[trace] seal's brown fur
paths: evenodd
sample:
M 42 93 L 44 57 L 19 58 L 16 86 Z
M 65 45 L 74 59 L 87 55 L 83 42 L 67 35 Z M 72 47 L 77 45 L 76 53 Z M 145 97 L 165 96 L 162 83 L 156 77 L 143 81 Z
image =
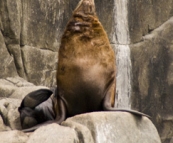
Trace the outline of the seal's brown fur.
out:
M 67 114 L 70 116 L 85 112 L 101 110 L 102 102 L 110 87 L 114 84 L 114 89 L 115 87 L 115 62 L 114 52 L 111 47 L 106 33 L 103 27 L 99 21 L 95 13 L 95 8 L 92 0 L 83 0 L 82 2 L 74 12 L 72 18 L 69 22 L 62 38 L 61 44 L 59 52 L 58 68 L 57 73 L 57 79 L 58 93 L 66 104 Z M 111 101 L 113 105 L 115 101 Z

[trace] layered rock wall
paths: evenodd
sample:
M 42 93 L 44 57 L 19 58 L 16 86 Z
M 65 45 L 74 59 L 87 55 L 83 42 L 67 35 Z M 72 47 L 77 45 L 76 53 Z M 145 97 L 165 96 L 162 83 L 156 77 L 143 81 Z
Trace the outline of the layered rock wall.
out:
M 139 110 L 148 114 L 152 116 L 152 119 L 156 126 L 159 132 L 163 143 L 170 143 L 173 136 L 172 132 L 173 128 L 173 124 L 172 123 L 173 119 L 172 108 L 173 110 L 172 100 L 173 82 L 172 57 L 173 27 L 173 18 L 172 20 L 173 12 L 173 0 L 163 1 L 159 0 L 155 1 L 148 0 L 146 1 L 133 1 L 129 2 L 129 27 L 131 43 L 130 46 L 131 50 L 132 72 L 132 99 L 131 97 L 132 104 L 132 108 Z
M 173 126 L 172 122 L 173 118 L 172 109 L 173 109 L 171 101 L 173 93 L 173 69 L 172 65 L 173 61 L 172 55 L 173 51 L 172 41 L 173 25 L 173 21 L 171 17 L 173 16 L 173 0 L 132 0 L 128 2 L 127 9 L 128 13 L 127 15 L 129 36 L 131 56 L 132 66 L 132 91 L 131 96 L 132 108 L 146 113 L 152 116 L 155 125 L 156 125 L 162 139 L 162 143 L 167 143 L 171 142 Z M 0 0 L 0 59 L 1 63 L 0 72 L 0 78 L 4 79 L 8 77 L 14 77 L 19 76 L 37 85 L 43 85 L 51 87 L 56 85 L 56 81 L 55 79 L 58 51 L 62 33 L 71 15 L 79 0 L 43 0 Z M 115 39 L 117 38 L 115 11 L 117 10 L 116 5 L 117 0 L 111 0 L 107 1 L 103 0 L 95 0 L 97 14 L 105 29 L 112 44 L 117 44 Z M 22 91 L 24 90 L 16 86 L 14 90 L 8 85 L 1 84 L 0 91 L 0 97 L 8 97 L 13 92 L 18 89 Z
M 172 127 L 173 116 L 172 111 L 173 107 L 172 100 L 173 82 L 172 57 L 173 45 L 172 47 L 173 38 L 172 40 L 173 34 L 173 18 L 170 18 L 169 20 L 156 29 L 151 33 L 143 37 L 143 41 L 136 44 L 131 44 L 131 55 L 133 66 L 133 94 L 132 98 L 133 104 L 133 108 L 135 108 L 151 115 L 155 124 L 158 128 L 164 142 L 165 140 L 170 141 L 173 135 L 172 132 L 173 128 Z
M 1 67 L 0 78 L 20 76 L 37 85 L 55 86 L 55 74 L 57 59 L 57 54 L 59 47 L 62 34 L 72 12 L 76 6 L 78 2 L 78 0 L 69 1 L 67 0 L 62 1 L 58 0 L 54 0 L 50 2 L 49 0 L 42 1 L 40 0 L 0 0 L 1 5 L 0 6 L 0 38 L 1 54 L 4 55 L 0 57 L 2 66 Z M 98 14 L 103 22 L 106 28 L 109 33 L 111 32 L 111 27 L 110 25 L 112 20 L 111 17 L 113 0 L 107 5 L 105 1 L 101 2 L 97 0 L 96 2 Z M 104 5 L 103 9 L 98 8 L 103 6 Z M 109 11 L 110 13 L 106 12 Z

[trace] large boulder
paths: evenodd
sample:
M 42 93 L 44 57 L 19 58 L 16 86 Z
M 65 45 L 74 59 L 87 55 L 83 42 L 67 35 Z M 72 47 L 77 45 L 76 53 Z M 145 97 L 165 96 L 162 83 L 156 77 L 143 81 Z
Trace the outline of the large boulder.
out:
M 12 0 L 14 1 L 9 0 L 3 1 L 5 0 L 1 0 L 0 3 L 1 3 L 0 7 L 1 11 L 0 14 L 1 20 L 0 18 L 1 23 L 0 28 L 2 32 L 4 40 L 5 48 L 8 49 L 9 55 L 10 53 L 13 57 L 11 61 L 15 60 L 14 61 L 16 69 L 12 72 L 17 72 L 19 76 L 24 77 L 25 77 L 24 69 L 23 67 L 23 63 L 21 55 L 20 45 L 21 27 L 21 16 L 22 12 L 21 1 L 19 0 Z M 8 63 L 4 63 L 7 64 L 8 66 Z M 10 76 L 12 75 L 7 75 Z
M 156 129 L 152 122 L 147 118 L 145 117 L 138 117 L 133 115 L 129 113 L 121 112 L 93 112 L 95 113 L 91 113 L 79 115 L 68 119 L 64 122 L 62 124 L 63 126 L 67 126 L 72 128 L 76 130 L 80 142 L 89 143 L 87 142 L 94 143 L 114 143 L 112 142 L 121 143 L 126 143 L 124 142 L 133 143 L 138 143 L 136 142 L 145 143 L 161 143 L 160 138 Z
M 29 81 L 36 84 L 37 85 L 41 85 L 39 84 L 50 86 L 48 87 L 55 86 L 56 84 L 56 77 L 55 79 L 56 73 L 57 63 L 58 55 L 58 54 L 59 53 L 44 49 L 39 49 L 32 47 L 28 46 L 24 46 L 22 49 L 23 60 L 24 66 L 26 70 L 25 71 Z
M 28 135 L 20 131 L 15 130 L 13 131 L 0 132 L 0 142 L 3 143 L 26 143 L 26 142 L 28 139 Z
M 4 38 L 1 31 L 0 32 L 0 55 L 1 53 L 0 59 L 1 63 L 0 70 L 0 78 L 5 78 L 11 76 L 13 77 L 18 75 L 16 69 L 13 57 L 10 55 L 6 47 L 5 43 Z
M 167 1 L 161 0 L 142 0 L 138 1 L 132 0 L 130 1 L 128 1 L 128 11 L 129 31 L 131 42 L 132 43 L 136 43 L 141 41 L 143 37 L 152 31 L 157 28 L 165 22 L 172 16 L 173 16 L 173 1 L 171 0 L 165 0 Z
M 10 135 L 10 140 L 8 141 L 15 142 L 16 140 L 20 140 L 20 142 L 35 143 L 40 142 L 45 143 L 49 143 L 60 142 L 69 143 L 73 142 L 76 143 L 81 142 L 86 143 L 90 142 L 91 143 L 111 143 L 116 141 L 118 143 L 122 143 L 126 142 L 131 143 L 137 142 L 146 143 L 161 143 L 157 130 L 151 121 L 146 117 L 139 117 L 126 112 L 96 112 L 78 115 L 70 118 L 63 122 L 61 126 L 57 124 L 50 124 L 39 128 L 31 134 L 24 134 L 18 131 L 10 131 L 12 128 L 13 130 L 17 129 L 21 130 L 20 120 L 18 110 L 17 110 L 21 100 L 17 99 L 10 98 L 6 99 L 0 99 L 0 113 L 2 116 L 0 124 L 0 131 L 7 131 L 5 132 L 0 132 L 0 136 L 3 136 L 3 140 L 5 143 L 7 139 Z M 14 138 L 14 136 L 18 136 L 18 138 Z M 29 135 L 29 140 L 28 138 Z
M 5 125 L 3 120 L 1 116 L 0 117 L 0 132 L 9 131 L 11 130 L 10 127 L 9 127 Z M 1 108 L 1 107 L 0 106 L 0 108 Z
M 173 38 L 173 17 L 159 27 L 150 34 L 143 37 L 144 40 L 136 44 L 131 45 L 131 53 L 133 72 L 133 87 L 132 104 L 133 108 L 137 109 L 150 115 L 153 117 L 152 119 L 158 129 L 162 139 L 162 141 L 167 143 L 167 141 L 172 139 L 173 134 L 172 129 L 173 131 L 173 116 L 172 112 L 173 106 L 172 102 L 173 98 L 172 94 L 173 88 L 173 47 L 172 45 L 173 41 L 172 36 Z
M 28 82 L 24 79 L 19 77 L 13 77 L 15 78 L 8 77 L 10 78 L 0 79 L 0 97 L 1 99 L 6 98 L 11 98 L 22 99 L 29 93 L 35 90 L 46 88 L 48 87 L 42 86 L 36 86 L 32 83 Z
M 21 127 L 19 115 L 18 108 L 21 102 L 21 100 L 17 99 L 7 98 L 9 99 L 1 99 L 0 102 L 0 113 L 3 119 L 5 125 L 10 127 L 12 129 L 20 129 L 18 130 L 22 129 Z
M 79 141 L 76 134 L 75 130 L 68 127 L 63 127 L 55 123 L 53 124 L 52 124 L 45 126 L 41 127 L 34 132 L 29 138 L 27 142 L 28 143 L 79 143 Z
M 94 113 L 90 113 L 78 115 L 67 119 L 67 120 L 62 123 L 62 126 L 59 125 L 54 123 L 39 128 L 29 136 L 27 143 L 54 143 L 58 142 L 69 143 L 81 143 L 79 142 L 86 143 L 115 143 L 113 142 L 120 143 L 126 143 L 124 142 L 133 143 L 138 143 L 136 142 L 145 143 L 161 143 L 160 138 L 157 131 L 155 127 L 149 119 L 145 117 L 138 117 L 133 115 L 129 113 L 121 112 L 92 112 Z

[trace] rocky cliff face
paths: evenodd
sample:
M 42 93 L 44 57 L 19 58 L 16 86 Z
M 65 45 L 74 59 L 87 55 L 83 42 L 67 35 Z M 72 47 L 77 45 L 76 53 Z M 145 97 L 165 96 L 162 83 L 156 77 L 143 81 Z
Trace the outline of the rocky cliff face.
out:
M 56 0 L 51 1 L 47 0 L 43 1 L 39 0 L 22 0 L 24 1 L 16 0 L 0 0 L 1 5 L 0 6 L 0 38 L 1 52 L 3 56 L 1 56 L 1 67 L 0 78 L 20 76 L 37 85 L 55 86 L 55 78 L 57 58 L 57 54 L 59 47 L 61 36 L 68 21 L 71 15 L 78 2 L 78 0 L 71 1 L 67 0 L 62 1 Z M 110 34 L 111 31 L 111 21 L 113 1 L 108 4 L 105 2 L 99 2 L 98 0 L 96 1 L 98 14 L 101 18 L 105 27 Z M 102 9 L 100 9 L 103 5 L 108 5 Z
M 173 34 L 173 18 L 170 18 L 169 20 L 156 29 L 151 33 L 143 37 L 143 41 L 136 44 L 131 45 L 132 58 L 133 68 L 133 107 L 138 109 L 151 115 L 152 115 L 154 123 L 156 124 L 163 139 L 164 140 L 169 140 L 173 136 L 172 131 L 172 121 L 173 117 L 172 110 L 173 109 L 172 100 L 173 82 L 172 57 L 173 45 L 172 47 L 173 38 L 172 40 Z
M 130 13 L 129 23 L 131 39 L 131 44 L 130 46 L 131 50 L 132 72 L 133 79 L 132 84 L 133 89 L 132 96 L 132 108 L 135 108 L 152 116 L 152 119 L 156 126 L 160 134 L 163 143 L 170 143 L 173 137 L 172 130 L 173 130 L 172 126 L 173 116 L 172 111 L 173 107 L 172 100 L 173 83 L 172 56 L 173 47 L 172 45 L 173 39 L 173 17 L 172 19 L 173 11 L 173 1 L 142 1 L 138 3 L 130 3 L 129 13 Z M 136 17 L 133 16 L 136 15 Z
M 30 82 L 36 85 L 43 85 L 51 87 L 56 85 L 56 81 L 55 79 L 58 50 L 62 33 L 71 15 L 79 0 L 50 0 L 0 0 L 0 62 L 1 60 L 0 75 L 0 79 L 7 79 L 1 81 L 0 89 L 1 97 L 8 97 L 17 90 L 22 91 L 26 91 L 19 87 L 17 81 L 14 83 L 8 77 L 21 77 Z M 132 108 L 136 109 L 151 115 L 156 126 L 160 134 L 163 143 L 167 143 L 171 142 L 172 137 L 173 123 L 172 125 L 173 117 L 172 111 L 173 107 L 171 101 L 173 93 L 173 69 L 172 64 L 173 60 L 172 56 L 173 50 L 172 42 L 173 24 L 173 1 L 171 0 L 139 0 L 132 0 L 127 3 L 127 16 L 129 39 L 129 43 L 125 43 L 130 46 L 132 67 L 132 91 L 131 96 Z M 115 28 L 118 22 L 116 20 L 115 13 L 117 9 L 116 5 L 119 1 L 109 0 L 109 2 L 104 0 L 95 0 L 96 8 L 99 18 L 108 34 L 111 44 L 124 44 L 117 42 L 117 28 Z M 11 84 L 15 84 L 15 88 Z M 26 86 L 32 87 L 27 84 Z M 8 85 L 4 84 L 8 82 Z

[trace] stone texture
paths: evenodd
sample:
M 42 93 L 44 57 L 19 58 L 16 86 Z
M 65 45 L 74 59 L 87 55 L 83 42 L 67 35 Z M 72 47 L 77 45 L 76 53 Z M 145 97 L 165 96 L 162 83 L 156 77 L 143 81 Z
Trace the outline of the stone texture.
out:
M 31 92 L 35 90 L 41 89 L 44 88 L 48 88 L 44 86 L 35 86 L 34 84 L 30 83 L 23 79 L 19 77 L 14 77 L 16 78 L 12 78 L 0 79 L 0 98 L 7 98 L 7 97 L 19 99 L 23 99 L 25 96 L 26 95 Z
M 27 78 L 29 79 L 27 80 L 37 85 L 46 85 L 50 87 L 56 85 L 56 79 L 55 77 L 56 73 L 56 69 L 58 53 L 57 52 L 53 52 L 49 50 L 43 50 L 37 49 L 33 47 L 28 46 L 24 46 L 22 49 L 22 53 L 23 57 L 24 66 Z
M 58 49 L 59 42 L 64 25 L 66 21 L 63 19 L 66 19 L 65 14 L 65 9 L 67 9 L 68 8 L 66 3 L 67 1 L 52 0 L 51 2 L 48 0 L 43 1 L 39 0 L 33 0 L 27 1 L 29 0 L 26 0 L 22 1 L 22 28 L 22 32 L 21 30 L 22 35 L 21 37 L 22 45 L 28 45 L 39 48 L 48 49 L 55 51 Z
M 130 0 L 128 4 L 128 9 L 129 13 L 128 15 L 129 23 L 129 27 L 130 33 L 131 43 L 135 43 L 141 41 L 143 37 L 161 25 L 165 22 L 172 16 L 173 16 L 173 1 L 171 0 L 166 0 L 168 1 L 162 0 Z
M 20 22 L 21 16 L 21 1 L 19 0 L 1 0 L 0 3 L 1 3 L 0 8 L 1 9 L 0 13 L 1 19 L 1 30 L 5 41 L 6 47 L 11 55 L 13 55 L 14 60 L 17 71 L 20 77 L 25 77 L 22 60 L 21 56 L 20 45 L 20 40 L 21 24 L 21 20 Z
M 1 54 L 0 59 L 1 63 L 0 70 L 0 78 L 5 78 L 10 76 L 14 77 L 12 76 L 16 76 L 18 75 L 16 69 L 14 62 L 14 59 L 13 58 L 9 53 L 6 47 L 3 35 L 2 34 L 0 30 L 0 56 Z
M 18 108 L 21 102 L 21 100 L 9 98 L 7 99 L 1 99 L 0 102 L 0 114 L 2 115 L 4 123 L 12 129 L 21 129 L 20 120 L 19 115 Z
M 171 18 L 158 28 L 154 30 L 151 34 L 145 36 L 143 41 L 137 44 L 131 45 L 131 50 L 133 70 L 133 95 L 132 99 L 133 103 L 133 107 L 152 116 L 152 119 L 158 129 L 162 139 L 163 143 L 167 140 L 171 140 L 173 133 L 172 134 L 173 126 L 173 116 L 172 112 L 173 106 L 172 101 L 173 81 L 172 79 L 173 71 L 172 67 L 173 63 L 172 53 L 173 55 L 173 44 L 172 46 L 173 41 L 172 36 L 173 38 L 173 18 Z
M 55 123 L 53 124 L 52 124 L 41 127 L 34 132 L 29 138 L 27 142 L 28 143 L 79 143 L 79 141 L 76 135 L 76 134 L 75 130 L 68 127 L 63 127 Z
M 7 45 L 10 44 L 19 44 L 20 42 L 20 34 L 21 28 L 20 30 L 21 24 L 20 20 L 21 16 L 21 1 L 19 0 L 1 0 L 1 6 L 0 4 L 1 9 L 0 13 L 1 17 L 1 21 L 2 25 L 1 29 L 5 40 L 5 42 Z
M 26 142 L 28 139 L 27 133 L 26 135 L 25 133 L 15 130 L 14 131 L 2 132 L 0 132 L 0 142 L 3 143 L 26 143 Z
M 0 79 L 0 113 L 3 119 L 4 124 L 5 124 L 4 126 L 0 126 L 0 130 L 8 130 L 5 125 L 9 126 L 12 129 L 21 129 L 21 127 L 19 115 L 18 108 L 20 105 L 23 98 L 29 93 L 35 90 L 46 88 L 48 87 L 40 86 L 35 86 L 34 84 L 30 83 L 23 79 L 19 77 L 15 77 L 17 78 L 12 78 Z
M 145 117 L 140 118 L 129 113 L 121 112 L 94 112 L 96 113 L 91 113 L 79 115 L 76 116 L 68 119 L 64 122 L 63 121 L 62 125 L 71 127 L 71 128 L 75 129 L 78 135 L 80 141 L 86 143 L 90 142 L 91 143 L 111 143 L 116 141 L 116 143 L 124 143 L 126 142 L 131 143 L 135 143 L 139 142 L 144 143 L 161 143 L 160 138 L 157 131 L 155 127 L 149 119 Z
M 1 132 L 12 130 L 7 126 L 5 125 L 3 120 L 1 116 L 0 117 L 0 132 Z
M 7 138 L 10 137 L 9 142 L 11 143 L 15 142 L 40 143 L 52 143 L 57 142 L 70 143 L 72 142 L 77 143 L 79 142 L 88 143 L 111 143 L 115 141 L 118 143 L 122 143 L 126 142 L 131 143 L 137 142 L 148 143 L 161 143 L 158 133 L 155 127 L 149 119 L 145 117 L 140 118 L 129 113 L 121 112 L 96 112 L 78 115 L 70 118 L 63 122 L 61 126 L 55 123 L 44 126 L 41 127 L 31 134 L 25 134 L 19 131 L 9 131 L 10 129 L 4 125 L 3 126 L 3 121 L 12 129 L 21 129 L 19 115 L 17 111 L 18 105 L 21 100 L 13 99 L 7 98 L 9 99 L 0 99 L 0 112 L 4 121 L 0 120 L 0 130 L 8 132 L 0 132 L 0 138 L 2 142 L 8 143 Z M 29 135 L 29 140 L 28 138 Z
M 9 44 L 8 46 L 7 44 L 8 51 L 9 51 L 11 55 L 13 55 L 15 65 L 17 72 L 20 77 L 26 78 L 25 75 L 24 71 L 23 62 L 21 55 L 21 52 L 20 45 L 16 44 Z

